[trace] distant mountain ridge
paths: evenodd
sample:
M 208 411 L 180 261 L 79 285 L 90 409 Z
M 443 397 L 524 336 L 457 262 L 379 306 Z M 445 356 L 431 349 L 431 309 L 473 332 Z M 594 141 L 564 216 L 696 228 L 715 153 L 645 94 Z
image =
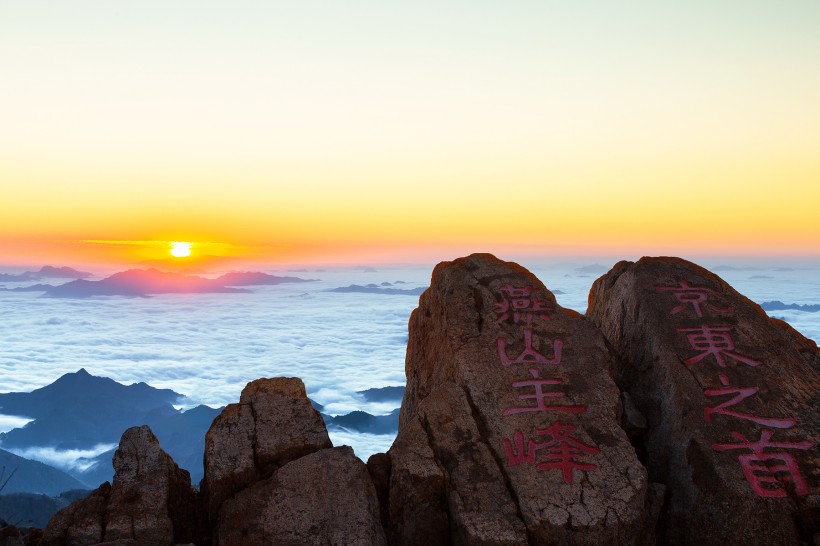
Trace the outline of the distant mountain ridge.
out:
M 3 449 L 0 449 L 0 486 L 5 485 L 2 490 L 3 495 L 24 492 L 51 495 L 56 495 L 67 490 L 84 488 L 87 486 L 67 473 L 43 463 L 23 458 Z
M 48 445 L 64 449 L 74 449 L 100 443 L 116 443 L 118 437 L 124 429 L 153 409 L 178 402 L 183 396 L 169 389 L 156 389 L 142 382 L 125 386 L 109 378 L 92 376 L 83 368 L 76 372 L 63 375 L 53 383 L 29 393 L 12 393 L 0 394 L 0 410 L 3 414 L 29 417 L 35 420 L 26 426 L 0 434 L 0 443 L 5 449 Z
M 124 430 L 132 426 L 149 425 L 166 449 L 180 465 L 191 473 L 192 480 L 196 483 L 202 478 L 204 441 L 208 428 L 222 409 L 201 405 L 183 412 L 173 408 L 184 396 L 170 389 L 157 389 L 143 382 L 124 386 L 110 378 L 95 376 L 82 368 L 76 372 L 65 374 L 49 385 L 28 393 L 0 393 L 0 414 L 21 416 L 34 419 L 26 425 L 0 434 L 0 447 L 27 455 L 46 448 L 58 450 L 87 450 L 106 445 L 115 445 Z M 112 460 L 114 448 L 89 458 L 81 459 L 64 471 L 39 463 L 38 470 L 44 481 L 51 471 L 71 477 L 75 481 L 55 488 L 31 490 L 23 485 L 13 491 L 55 494 L 68 489 L 97 486 L 113 476 Z M 385 415 L 372 415 L 361 410 L 334 417 L 323 412 L 322 405 L 315 404 L 330 430 L 344 430 L 375 434 L 395 433 L 398 427 L 398 411 Z M 405 387 L 398 386 L 364 390 L 359 393 L 367 401 L 400 401 Z
M 373 294 L 396 295 L 411 295 L 415 296 L 419 295 L 425 291 L 427 287 L 422 287 L 410 289 L 385 288 L 374 284 L 362 285 L 353 284 L 345 287 L 339 287 L 327 290 L 328 292 L 347 293 L 366 293 Z
M 42 267 L 39 271 L 29 271 L 19 274 L 14 274 L 0 273 L 0 281 L 5 282 L 23 282 L 40 280 L 44 278 L 58 278 L 81 279 L 87 278 L 94 275 L 89 272 L 80 271 L 70 267 L 56 267 L 47 265 Z
M 38 284 L 33 286 L 19 287 L 6 290 L 21 291 L 44 291 L 46 296 L 61 298 L 83 298 L 95 296 L 114 296 L 145 297 L 156 294 L 187 293 L 249 293 L 249 290 L 236 286 L 273 285 L 285 283 L 307 282 L 311 280 L 294 277 L 280 277 L 259 272 L 234 272 L 225 274 L 215 279 L 210 279 L 200 276 L 161 271 L 157 269 L 133 269 L 117 273 L 98 281 L 79 279 L 60 285 Z M 38 280 L 32 277 L 19 280 Z
M 259 272 L 230 272 L 220 276 L 214 280 L 226 286 L 250 286 L 273 285 L 288 283 L 315 282 L 315 279 L 303 279 L 298 277 L 288 276 L 277 276 Z
M 777 300 L 764 302 L 760 305 L 764 310 L 769 311 L 792 310 L 807 312 L 820 312 L 820 304 L 786 304 L 780 301 Z

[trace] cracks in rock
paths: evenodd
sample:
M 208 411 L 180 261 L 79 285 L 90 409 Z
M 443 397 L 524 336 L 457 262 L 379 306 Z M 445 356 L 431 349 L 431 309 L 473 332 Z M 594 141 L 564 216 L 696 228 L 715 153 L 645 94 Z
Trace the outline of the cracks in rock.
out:
M 439 469 L 443 477 L 443 481 L 445 485 L 445 489 L 442 493 L 444 498 L 444 504 L 447 508 L 445 514 L 447 521 L 447 528 L 452 530 L 452 517 L 449 510 L 449 504 L 447 501 L 451 487 L 450 482 L 450 473 L 446 469 L 441 459 L 440 454 L 436 452 L 434 440 L 430 427 L 429 422 L 425 416 L 419 414 L 417 418 L 422 429 L 427 439 L 428 446 L 433 455 L 433 462 Z
M 428 446 L 433 455 L 433 461 L 446 478 L 445 482 L 449 484 L 449 480 L 450 474 L 446 466 L 440 453 L 435 448 L 436 444 L 434 440 L 429 422 L 426 416 L 419 414 L 417 418 L 426 437 Z
M 258 423 L 255 409 L 251 401 L 247 405 L 251 412 L 253 423 L 251 445 L 254 469 L 257 476 L 261 476 L 262 470 L 257 451 Z
M 483 314 L 484 307 L 482 295 L 480 290 L 474 287 L 472 291 L 473 298 L 475 303 L 475 307 L 477 314 L 476 324 L 478 332 L 481 333 L 482 332 L 484 323 Z
M 108 521 L 107 515 L 108 513 L 107 509 L 110 497 L 111 491 L 110 485 L 105 492 L 105 499 L 102 505 L 102 510 L 100 516 L 100 523 L 101 529 L 100 536 L 100 540 L 104 542 L 107 529 Z M 105 486 L 109 482 L 105 482 L 101 487 Z M 68 528 L 66 528 L 66 540 L 67 538 Z
M 473 419 L 479 432 L 479 437 L 476 441 L 483 443 L 495 462 L 500 474 L 503 478 L 505 486 L 510 496 L 514 501 L 517 516 L 527 533 L 529 543 L 538 543 L 526 523 L 521 508 L 520 500 L 514 488 L 510 477 L 507 472 L 503 461 L 489 443 L 489 428 L 478 410 L 468 389 L 462 386 L 461 388 L 469 405 Z

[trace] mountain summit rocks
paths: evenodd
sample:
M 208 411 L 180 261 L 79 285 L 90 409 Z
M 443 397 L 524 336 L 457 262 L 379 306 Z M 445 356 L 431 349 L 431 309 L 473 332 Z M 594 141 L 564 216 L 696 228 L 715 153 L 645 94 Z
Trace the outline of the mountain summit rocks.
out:
M 208 525 L 213 545 L 266 544 L 300 545 L 305 544 L 347 544 L 380 545 L 386 543 L 375 489 L 366 468 L 349 447 L 333 448 L 320 414 L 312 407 L 301 380 L 296 377 L 253 380 L 243 390 L 239 404 L 230 404 L 214 422 L 206 437 L 205 474 L 202 490 L 209 521 Z
M 159 446 L 159 442 L 147 426 L 129 428 L 123 435 L 113 460 L 115 472 L 113 486 L 106 482 L 84 499 L 77 501 L 55 515 L 46 527 L 41 545 L 46 546 L 81 545 L 115 541 L 134 541 L 138 544 L 172 544 L 192 541 L 195 537 L 197 518 L 197 495 L 191 484 L 188 472 L 179 468 Z
M 818 445 L 820 438 L 820 355 L 815 344 L 781 321 L 767 317 L 763 310 L 714 274 L 694 264 L 677 258 L 644 258 L 636 263 L 622 261 L 592 286 L 588 316 L 598 326 L 621 357 L 616 380 L 648 421 L 648 430 L 640 444 L 651 478 L 666 484 L 669 492 L 660 538 L 663 544 L 725 545 L 730 544 L 795 544 L 816 542 L 820 528 Z
M 581 315 L 560 307 L 553 296 L 536 277 L 523 268 L 483 253 L 436 266 L 430 289 L 424 293 L 410 319 L 406 364 L 407 388 L 402 405 L 398 437 L 391 451 L 390 513 L 393 524 L 392 541 L 398 544 L 436 543 L 495 544 L 642 544 L 645 527 L 655 527 L 646 508 L 649 484 L 646 472 L 618 421 L 621 410 L 619 392 L 612 377 L 615 362 L 601 333 Z
M 238 403 L 227 406 L 212 424 L 205 441 L 204 476 L 199 494 L 145 425 L 126 430 L 114 457 L 115 479 L 57 514 L 46 528 L 41 545 L 172 544 L 190 541 L 204 546 L 338 544 L 409 546 L 464 545 L 820 545 L 817 448 L 820 425 L 820 355 L 816 345 L 780 321 L 773 319 L 709 271 L 676 258 L 645 258 L 636 263 L 621 262 L 594 284 L 587 317 L 561 307 L 548 289 L 526 269 L 484 253 L 438 265 L 410 320 L 406 364 L 407 384 L 401 407 L 398 437 L 387 454 L 373 455 L 365 466 L 348 447 L 332 447 L 322 420 L 298 378 L 260 379 L 247 384 Z

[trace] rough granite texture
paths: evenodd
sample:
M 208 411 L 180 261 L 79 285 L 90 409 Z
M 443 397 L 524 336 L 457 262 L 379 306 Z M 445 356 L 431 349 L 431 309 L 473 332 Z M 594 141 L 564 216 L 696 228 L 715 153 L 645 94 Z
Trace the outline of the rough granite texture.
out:
M 311 405 L 301 380 L 297 378 L 256 379 L 242 390 L 239 404 L 229 404 L 213 422 L 206 436 L 204 460 L 204 476 L 202 487 L 207 514 L 212 523 L 217 521 L 220 507 L 224 501 L 251 484 L 268 477 L 281 466 L 300 457 L 332 446 L 321 416 Z
M 79 546 L 130 540 L 140 544 L 168 545 L 191 541 L 195 539 L 197 518 L 197 494 L 191 485 L 189 473 L 179 468 L 168 454 L 163 451 L 148 426 L 130 428 L 125 431 L 113 459 L 115 474 L 112 485 L 105 483 L 88 497 L 75 502 L 55 515 L 44 530 L 43 545 Z
M 320 450 L 290 462 L 279 468 L 270 478 L 258 482 L 240 492 L 225 502 L 220 512 L 216 545 L 252 545 L 275 544 L 283 546 L 319 546 L 327 544 L 373 546 L 387 544 L 381 523 L 376 492 L 365 464 L 354 455 L 348 446 Z
M 818 447 L 820 423 L 820 354 L 815 343 L 805 338 L 782 321 L 769 318 L 760 307 L 741 295 L 715 274 L 679 258 L 643 258 L 636 263 L 621 262 L 593 284 L 587 315 L 602 331 L 619 356 L 618 383 L 648 422 L 640 447 L 652 480 L 665 483 L 669 491 L 659 541 L 664 544 L 730 545 L 775 544 L 812 544 L 820 519 Z M 760 442 L 768 434 L 771 442 L 789 446 L 769 446 L 755 456 L 750 448 L 737 448 L 737 444 Z M 799 476 L 785 469 L 793 463 Z M 753 476 L 744 474 L 744 464 Z M 718 408 L 707 414 L 706 408 Z
M 820 423 L 820 353 L 815 343 L 764 312 L 709 271 L 677 258 L 652 258 L 620 263 L 593 284 L 587 317 L 561 308 L 543 284 L 524 268 L 484 253 L 440 264 L 410 319 L 406 364 L 407 386 L 401 408 L 399 433 L 388 453 L 371 456 L 366 466 L 348 447 L 332 447 L 322 420 L 298 378 L 260 379 L 247 384 L 238 403 L 227 406 L 213 423 L 207 435 L 201 493 L 191 487 L 189 475 L 164 452 L 148 427 L 133 427 L 124 433 L 114 459 L 115 479 L 56 514 L 43 532 L 22 536 L 13 526 L 0 528 L 0 546 L 156 546 L 188 543 L 206 546 L 315 545 L 443 546 L 448 545 L 781 545 L 820 546 L 820 512 L 818 446 Z
M 484 253 L 437 265 L 430 285 L 410 319 L 406 365 L 407 387 L 401 410 L 399 436 L 390 451 L 393 468 L 390 496 L 393 535 L 404 544 L 434 543 L 504 544 L 651 544 L 654 523 L 646 520 L 648 476 L 620 424 L 621 400 L 612 376 L 616 362 L 600 332 L 583 315 L 561 308 L 543 284 L 526 269 Z M 534 453 L 533 460 L 513 460 L 526 452 Z M 430 517 L 430 513 L 442 509 L 447 519 Z M 539 389 L 548 395 L 537 401 Z M 440 535 L 448 524 L 448 535 Z

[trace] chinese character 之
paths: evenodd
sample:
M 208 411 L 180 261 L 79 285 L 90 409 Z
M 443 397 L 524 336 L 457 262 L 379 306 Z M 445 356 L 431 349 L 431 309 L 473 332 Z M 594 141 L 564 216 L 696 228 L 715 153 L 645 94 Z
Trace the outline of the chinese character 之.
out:
M 767 418 L 754 416 L 750 414 L 741 413 L 727 408 L 738 404 L 745 399 L 755 394 L 759 391 L 759 387 L 749 387 L 741 388 L 729 386 L 729 381 L 727 375 L 721 374 L 719 376 L 722 385 L 727 388 L 711 389 L 704 390 L 705 395 L 711 397 L 734 394 L 735 396 L 716 406 L 708 406 L 704 407 L 704 415 L 707 422 L 711 423 L 713 418 L 714 414 L 720 414 L 748 420 L 757 424 L 774 428 L 783 429 L 791 428 L 796 423 L 796 419 L 792 418 Z

